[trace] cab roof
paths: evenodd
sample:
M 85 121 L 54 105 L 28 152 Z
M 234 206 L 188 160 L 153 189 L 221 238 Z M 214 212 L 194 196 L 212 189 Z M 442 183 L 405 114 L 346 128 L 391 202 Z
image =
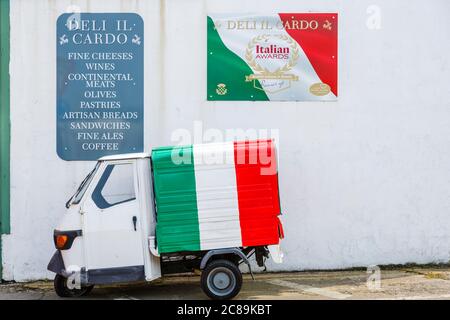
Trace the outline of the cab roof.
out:
M 128 154 L 124 154 L 110 155 L 99 158 L 98 161 L 103 161 L 118 160 L 131 159 L 148 158 L 151 156 L 150 153 L 126 153 Z

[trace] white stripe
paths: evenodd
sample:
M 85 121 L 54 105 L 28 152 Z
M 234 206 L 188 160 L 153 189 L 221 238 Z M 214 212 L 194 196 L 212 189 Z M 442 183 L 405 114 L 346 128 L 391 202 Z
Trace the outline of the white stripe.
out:
M 200 244 L 201 250 L 208 250 L 216 248 L 234 247 L 242 245 L 237 193 L 236 178 L 234 160 L 234 142 L 227 142 L 225 143 L 203 144 L 193 145 L 193 154 L 196 185 L 198 214 L 200 233 Z
M 250 29 L 239 30 L 227 28 L 227 20 L 258 21 L 268 21 L 273 26 L 280 25 L 282 22 L 278 15 L 258 16 L 250 15 L 244 16 L 225 16 L 221 14 L 208 14 L 216 24 L 220 25 L 217 30 L 223 42 L 227 48 L 237 54 L 242 60 L 246 62 L 245 54 L 248 44 L 254 37 L 264 34 L 277 34 L 290 35 L 283 29 L 273 28 L 272 30 Z M 299 76 L 299 81 L 291 81 L 291 87 L 285 90 L 274 93 L 265 92 L 270 100 L 283 100 L 287 101 L 298 100 L 306 100 L 331 101 L 336 100 L 336 96 L 331 92 L 323 97 L 313 95 L 308 91 L 311 85 L 317 83 L 322 82 L 318 76 L 302 48 L 298 44 L 299 50 L 299 58 L 297 64 L 288 72 Z M 283 60 L 273 60 L 273 70 L 284 65 L 287 62 Z
M 301 292 L 305 292 L 323 296 L 334 299 L 346 299 L 351 297 L 351 295 L 345 294 L 335 291 L 323 288 L 314 287 L 306 285 L 302 285 L 297 283 L 283 280 L 273 279 L 275 280 L 270 280 L 266 282 L 276 285 L 290 288 Z

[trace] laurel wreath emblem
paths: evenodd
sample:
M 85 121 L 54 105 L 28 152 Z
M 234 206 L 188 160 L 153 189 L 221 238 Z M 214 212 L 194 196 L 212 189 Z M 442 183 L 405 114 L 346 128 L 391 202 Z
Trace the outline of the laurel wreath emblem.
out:
M 299 51 L 297 43 L 290 37 L 286 35 L 280 34 L 276 34 L 272 35 L 268 34 L 263 34 L 255 37 L 249 42 L 246 51 L 245 57 L 248 63 L 252 68 L 254 70 L 262 75 L 279 76 L 292 69 L 296 64 L 299 57 Z M 266 41 L 270 39 L 270 37 L 275 37 L 280 39 L 286 42 L 290 47 L 292 51 L 292 54 L 289 60 L 284 66 L 280 67 L 274 71 L 271 71 L 257 63 L 254 58 L 252 52 L 255 46 L 262 41 Z

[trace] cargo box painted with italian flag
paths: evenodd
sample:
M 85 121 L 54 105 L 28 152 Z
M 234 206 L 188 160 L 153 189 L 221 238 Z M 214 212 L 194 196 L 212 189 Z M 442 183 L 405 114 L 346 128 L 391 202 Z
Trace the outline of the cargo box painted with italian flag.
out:
M 205 293 L 213 299 L 229 299 L 238 294 L 242 283 L 242 276 L 238 265 L 245 263 L 253 277 L 249 258 L 255 256 L 258 266 L 263 267 L 269 255 L 276 263 L 282 262 L 282 253 L 278 242 L 284 237 L 281 223 L 276 150 L 274 140 L 257 140 L 155 148 L 151 153 L 127 154 L 102 157 L 66 204 L 67 213 L 53 233 L 56 251 L 47 268 L 56 273 L 54 283 L 57 294 L 63 297 L 76 297 L 88 294 L 95 284 L 140 281 L 151 281 L 167 274 L 201 271 L 201 285 Z
M 219 248 L 257 246 L 278 244 L 282 231 L 279 219 L 280 206 L 276 165 L 276 155 L 274 144 L 270 141 L 232 142 L 161 148 L 153 150 L 152 157 L 155 197 L 158 222 L 156 232 L 159 252 L 165 252 L 209 250 Z

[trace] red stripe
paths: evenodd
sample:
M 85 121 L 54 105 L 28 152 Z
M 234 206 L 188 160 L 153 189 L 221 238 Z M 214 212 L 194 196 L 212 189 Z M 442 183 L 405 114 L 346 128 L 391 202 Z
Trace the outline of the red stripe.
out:
M 259 141 L 234 142 L 234 152 L 236 176 L 242 243 L 243 246 L 252 246 L 276 244 L 279 243 L 279 221 L 277 217 L 280 213 L 278 186 L 278 179 L 275 147 L 273 142 L 269 140 L 257 140 Z
M 294 13 L 282 13 L 279 14 L 284 26 L 293 26 L 292 21 L 304 20 L 309 22 L 314 20 L 318 22 L 318 28 L 314 30 L 310 29 L 289 29 L 289 27 L 285 27 L 286 32 L 300 45 L 305 53 L 322 82 L 328 84 L 333 92 L 337 97 L 338 93 L 337 80 L 338 40 L 338 13 L 306 13 L 302 14 Z

